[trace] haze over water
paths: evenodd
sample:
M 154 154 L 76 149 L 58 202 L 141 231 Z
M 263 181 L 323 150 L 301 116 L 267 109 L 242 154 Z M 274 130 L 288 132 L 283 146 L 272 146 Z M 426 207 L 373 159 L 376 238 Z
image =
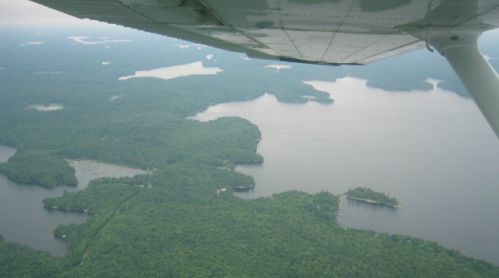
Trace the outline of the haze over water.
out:
M 210 120 L 225 116 L 238 116 L 248 119 L 259 127 L 262 132 L 262 138 L 257 151 L 264 156 L 265 162 L 260 166 L 239 166 L 237 170 L 255 177 L 256 189 L 243 197 L 257 197 L 290 190 L 300 190 L 313 193 L 325 190 L 336 194 L 343 193 L 351 187 L 364 186 L 391 194 L 404 204 L 404 208 L 398 210 L 378 209 L 345 201 L 341 203 L 340 223 L 345 226 L 401 234 L 406 234 L 438 242 L 444 246 L 458 250 L 465 254 L 499 264 L 499 204 L 496 199 L 499 195 L 499 142 L 472 101 L 437 88 L 432 91 L 390 92 L 367 87 L 365 80 L 345 78 L 332 82 L 313 81 L 308 83 L 318 90 L 328 92 L 335 101 L 331 106 L 310 102 L 303 104 L 285 104 L 277 102 L 273 96 L 268 94 L 253 101 L 230 103 L 213 106 L 195 117 L 200 120 Z

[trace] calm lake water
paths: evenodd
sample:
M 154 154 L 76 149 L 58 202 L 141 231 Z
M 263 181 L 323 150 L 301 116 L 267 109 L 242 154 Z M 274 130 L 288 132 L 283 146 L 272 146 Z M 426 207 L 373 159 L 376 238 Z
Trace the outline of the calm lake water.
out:
M 71 223 L 78 224 L 84 223 L 88 219 L 87 215 L 76 213 L 68 213 L 57 211 L 51 211 L 43 208 L 42 200 L 46 198 L 60 196 L 66 191 L 76 191 L 84 189 L 90 180 L 101 177 L 113 177 L 132 176 L 144 172 L 138 169 L 135 169 L 92 161 L 84 160 L 77 161 L 69 161 L 72 167 L 75 168 L 77 178 L 79 183 L 77 187 L 60 187 L 53 189 L 48 189 L 38 186 L 20 184 L 10 181 L 4 176 L 0 174 L 0 233 L 5 241 L 13 242 L 28 246 L 37 250 L 47 251 L 56 256 L 63 256 L 66 251 L 66 244 L 62 241 L 54 238 L 53 232 L 58 225 Z M 15 154 L 15 149 L 5 146 L 0 145 L 0 163 L 7 161 L 7 159 Z
M 205 121 L 225 116 L 238 116 L 248 119 L 259 127 L 262 132 L 262 138 L 257 151 L 264 156 L 265 162 L 260 166 L 239 166 L 237 170 L 255 177 L 256 185 L 255 191 L 241 196 L 245 198 L 253 198 L 294 189 L 314 193 L 324 190 L 337 194 L 345 192 L 350 187 L 365 186 L 394 195 L 405 207 L 397 210 L 375 207 L 344 200 L 342 201 L 339 221 L 343 226 L 393 233 L 410 235 L 438 242 L 443 246 L 459 250 L 464 254 L 499 264 L 499 146 L 499 142 L 472 101 L 435 87 L 433 91 L 421 92 L 388 92 L 367 87 L 365 81 L 351 78 L 345 78 L 332 82 L 313 81 L 307 83 L 316 89 L 329 93 L 335 101 L 331 106 L 310 102 L 303 104 L 285 104 L 277 102 L 273 96 L 268 94 L 253 101 L 229 103 L 213 106 L 194 118 Z

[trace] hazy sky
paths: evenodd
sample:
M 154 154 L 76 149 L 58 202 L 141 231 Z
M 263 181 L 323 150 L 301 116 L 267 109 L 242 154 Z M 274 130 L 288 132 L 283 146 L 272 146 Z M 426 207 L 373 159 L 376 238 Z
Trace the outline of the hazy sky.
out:
M 82 21 L 74 17 L 53 10 L 32 2 L 25 0 L 0 0 L 0 26 L 13 25 L 28 25 L 51 24 L 68 24 L 83 23 Z
M 0 26 L 29 25 L 52 25 L 57 24 L 57 25 L 80 24 L 96 24 L 98 21 L 86 20 L 82 20 L 48 8 L 36 3 L 26 0 L 0 0 Z M 483 37 L 499 37 L 499 29 L 487 32 Z

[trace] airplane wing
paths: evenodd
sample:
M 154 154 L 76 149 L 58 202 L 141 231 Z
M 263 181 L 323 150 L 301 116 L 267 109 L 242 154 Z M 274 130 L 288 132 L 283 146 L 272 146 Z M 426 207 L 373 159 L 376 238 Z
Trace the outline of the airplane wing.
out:
M 477 50 L 476 41 L 481 32 L 499 27 L 499 0 L 31 0 L 38 3 L 77 17 L 97 20 L 204 44 L 232 51 L 244 52 L 251 57 L 320 64 L 365 64 L 425 47 L 429 49 L 435 48 L 446 57 L 470 92 L 499 138 L 499 83 L 495 72 Z M 491 88 L 482 87 L 483 81 L 493 84 Z M 485 76 L 477 76 L 477 72 L 491 72 Z M 468 60 L 464 65 L 461 60 Z

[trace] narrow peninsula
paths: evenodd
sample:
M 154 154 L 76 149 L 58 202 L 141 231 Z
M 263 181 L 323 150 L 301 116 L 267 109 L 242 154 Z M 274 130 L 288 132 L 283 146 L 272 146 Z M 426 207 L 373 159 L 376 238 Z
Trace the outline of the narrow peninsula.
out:
M 401 206 L 397 199 L 394 198 L 385 193 L 375 191 L 368 188 L 362 187 L 357 187 L 353 189 L 349 189 L 346 193 L 347 198 L 354 200 L 363 202 L 375 205 L 382 205 L 394 208 L 399 208 Z

